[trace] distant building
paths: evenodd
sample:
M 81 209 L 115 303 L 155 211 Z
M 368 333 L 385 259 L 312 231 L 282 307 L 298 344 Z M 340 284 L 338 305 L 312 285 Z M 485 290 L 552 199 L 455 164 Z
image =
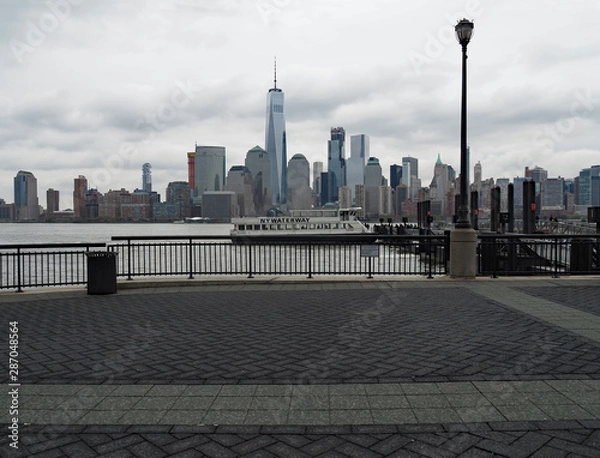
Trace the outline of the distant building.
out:
M 14 220 L 14 204 L 7 204 L 4 199 L 0 199 L 0 221 L 8 222 Z
M 132 221 L 143 221 L 152 219 L 152 194 L 139 190 L 137 190 L 131 193 L 123 188 L 119 190 L 111 190 L 104 195 L 102 202 L 98 206 L 98 217 L 104 219 L 120 219 Z
M 359 134 L 350 136 L 350 156 L 346 162 L 346 185 L 351 188 L 353 195 L 356 184 L 364 184 L 364 176 L 366 164 L 370 155 L 370 137 L 365 134 Z
M 541 185 L 542 206 L 541 210 L 554 211 L 560 211 L 565 210 L 565 204 L 564 179 L 560 177 L 558 178 L 549 178 L 543 181 Z
M 321 191 L 321 175 L 324 169 L 324 165 L 322 161 L 313 162 L 313 168 L 312 173 L 313 177 L 312 188 L 314 194 L 320 195 Z
M 204 193 L 202 208 L 202 216 L 205 218 L 210 218 L 211 221 L 216 222 L 221 222 L 226 223 L 231 222 L 231 218 L 239 214 L 239 210 L 237 204 L 236 193 L 231 191 L 209 191 Z
M 270 185 L 272 193 L 272 204 L 276 206 L 285 206 L 287 202 L 287 139 L 284 109 L 284 93 L 277 85 L 276 69 L 275 67 L 274 87 L 269 90 L 267 97 L 266 124 L 265 135 L 265 149 L 269 157 L 271 169 L 270 172 Z
M 97 189 L 93 188 L 87 191 L 85 195 L 85 219 L 94 219 L 99 217 L 99 207 L 103 200 L 103 196 Z
M 453 186 L 453 172 L 448 164 L 443 163 L 439 154 L 434 169 L 434 176 L 430 185 L 430 197 L 432 201 L 431 211 L 434 216 L 448 216 L 450 210 L 447 204 L 447 194 Z
M 408 177 L 412 177 L 419 178 L 418 159 L 410 156 L 402 157 L 402 165 L 405 171 L 408 171 L 404 175 Z M 405 180 L 404 185 L 409 181 Z
M 166 221 L 181 220 L 187 217 L 191 217 L 191 190 L 188 182 L 182 181 L 175 181 L 168 184 L 166 191 L 166 202 L 156 202 L 152 203 L 152 214 L 153 220 L 160 221 Z
M 260 216 L 264 216 L 272 206 L 272 194 L 270 178 L 271 170 L 269 155 L 263 148 L 256 146 L 247 152 L 245 160 L 245 167 L 251 172 L 253 184 L 252 195 L 252 199 L 254 207 L 254 214 Z
M 31 172 L 25 171 L 19 171 L 14 179 L 14 201 L 15 221 L 37 221 L 39 217 L 39 205 L 37 191 L 37 180 Z
M 403 167 L 400 165 L 394 164 L 390 166 L 390 186 L 394 189 L 399 185 L 403 183 L 402 179 L 403 175 Z
M 231 191 L 236 193 L 236 203 L 238 210 L 234 216 L 256 216 L 253 199 L 253 191 L 254 185 L 252 175 L 250 171 L 246 166 L 239 165 L 237 166 L 232 166 L 228 173 L 226 182 L 225 191 Z
M 86 218 L 86 195 L 88 186 L 88 182 L 84 175 L 80 175 L 74 179 L 73 204 L 73 210 L 75 218 Z
M 508 211 L 508 186 L 510 183 L 510 178 L 498 178 L 496 181 L 496 186 L 500 188 L 501 202 L 501 211 L 505 212 Z
M 192 192 L 195 188 L 195 152 L 189 152 L 187 153 L 188 165 L 188 181 L 190 189 Z
M 151 193 L 152 191 L 151 165 L 150 163 L 144 163 L 142 167 L 142 189 L 144 192 Z
M 378 205 L 379 209 L 379 216 L 389 215 L 393 215 L 392 200 L 392 191 L 391 187 L 386 185 L 387 186 L 379 186 L 379 200 Z
M 366 218 L 378 216 L 382 213 L 380 194 L 380 188 L 383 184 L 383 179 L 382 170 L 378 158 L 372 156 L 368 161 L 365 170 L 364 186 L 365 188 L 365 214 Z
M 312 192 L 310 186 L 310 165 L 304 154 L 295 154 L 290 160 L 287 166 L 288 180 L 288 209 L 293 210 L 310 209 L 312 206 Z
M 347 176 L 346 171 L 345 146 L 345 131 L 343 127 L 332 127 L 330 133 L 331 137 L 328 143 L 328 181 L 332 194 L 328 196 L 328 202 L 336 202 L 338 199 L 338 188 L 341 187 L 346 186 L 346 180 Z
M 339 188 L 338 192 L 339 196 L 339 208 L 349 208 L 353 206 L 352 204 L 353 200 L 352 195 L 352 191 L 350 187 L 347 186 Z
M 587 168 L 581 170 L 578 177 L 577 182 L 576 205 L 587 207 L 592 206 L 600 206 L 600 165 L 594 165 L 593 167 Z
M 195 157 L 195 182 L 194 197 L 197 198 L 198 203 L 202 203 L 202 197 L 205 192 L 216 191 L 221 191 L 224 189 L 226 176 L 226 151 L 225 147 L 217 146 L 196 146 Z
M 46 200 L 47 204 L 46 215 L 48 217 L 52 217 L 53 213 L 59 211 L 59 191 L 51 188 L 46 191 Z
M 364 184 L 360 184 L 355 186 L 354 197 L 355 195 L 354 201 L 354 205 L 362 209 L 358 213 L 358 217 L 365 218 L 366 202 L 366 192 Z
M 104 194 L 103 201 L 99 204 L 98 217 L 104 219 L 118 219 L 122 218 L 122 214 L 121 207 L 122 203 L 126 203 L 131 202 L 131 193 L 123 188 L 119 190 L 110 190 Z

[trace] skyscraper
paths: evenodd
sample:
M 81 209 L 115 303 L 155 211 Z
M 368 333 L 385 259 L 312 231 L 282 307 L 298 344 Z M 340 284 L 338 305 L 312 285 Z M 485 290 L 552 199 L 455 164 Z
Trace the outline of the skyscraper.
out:
M 36 221 L 39 217 L 39 208 L 37 192 L 37 180 L 31 172 L 25 171 L 19 171 L 17 175 L 14 179 L 14 193 L 15 219 L 18 221 Z
M 410 173 L 408 174 L 407 175 L 405 184 L 410 182 L 410 177 L 414 177 L 418 178 L 419 176 L 418 165 L 418 160 L 419 159 L 408 156 L 402 158 L 402 163 L 404 168 L 407 169 L 406 164 L 409 164 Z
M 310 209 L 312 206 L 312 198 L 310 186 L 310 166 L 308 161 L 303 154 L 295 154 L 290 160 L 288 164 L 288 205 L 290 210 Z
M 390 185 L 392 189 L 395 189 L 398 185 L 402 184 L 403 170 L 403 166 L 397 165 L 398 164 L 394 164 L 390 166 Z
M 88 183 L 86 177 L 80 174 L 79 177 L 74 179 L 73 204 L 74 218 L 86 218 L 86 194 L 88 187 Z
M 46 191 L 46 198 L 47 206 L 46 213 L 48 217 L 51 217 L 54 212 L 59 211 L 59 191 L 51 188 Z
M 313 180 L 312 185 L 313 189 L 313 193 L 320 195 L 321 191 L 321 175 L 323 172 L 323 162 L 319 161 L 315 161 L 317 162 L 313 162 Z
M 578 179 L 577 205 L 588 206 L 595 206 L 600 205 L 600 165 L 594 165 L 589 168 L 582 169 L 579 174 Z
M 370 154 L 370 139 L 368 135 L 362 134 L 350 136 L 350 146 L 351 150 L 349 159 L 347 160 L 346 171 L 346 185 L 351 188 L 354 194 L 356 184 L 364 184 L 364 177 L 365 167 Z
M 190 188 L 191 191 L 193 191 L 195 187 L 195 152 L 189 152 L 187 153 L 188 163 L 188 181 Z
M 265 148 L 270 159 L 271 171 L 270 177 L 272 193 L 272 204 L 284 206 L 287 202 L 287 145 L 285 121 L 284 108 L 284 93 L 277 85 L 276 66 L 275 69 L 274 87 L 269 90 L 267 97 Z
M 250 171 L 253 181 L 253 191 L 252 191 L 255 214 L 261 216 L 266 215 L 271 206 L 272 200 L 272 193 L 270 179 L 270 175 L 271 169 L 269 156 L 265 150 L 259 146 L 256 146 L 247 152 L 245 160 L 245 165 Z
M 149 163 L 144 163 L 142 167 L 142 189 L 144 192 L 151 193 L 152 191 L 151 168 L 151 164 Z
M 195 159 L 195 182 L 194 197 L 198 197 L 197 202 L 202 203 L 202 194 L 208 191 L 222 191 L 225 184 L 226 170 L 226 151 L 225 147 L 217 146 L 196 146 Z
M 373 217 L 378 215 L 381 213 L 379 203 L 380 205 L 380 188 L 383 183 L 382 169 L 379 162 L 378 158 L 372 157 L 368 160 L 365 170 L 364 188 L 365 190 L 365 206 L 364 208 L 366 217 Z
M 338 127 L 334 128 L 331 128 L 331 138 L 328 142 L 328 174 L 329 186 L 333 194 L 329 196 L 329 202 L 334 202 L 338 200 L 338 188 L 341 187 L 346 186 L 346 176 L 345 143 L 345 131 L 343 127 Z

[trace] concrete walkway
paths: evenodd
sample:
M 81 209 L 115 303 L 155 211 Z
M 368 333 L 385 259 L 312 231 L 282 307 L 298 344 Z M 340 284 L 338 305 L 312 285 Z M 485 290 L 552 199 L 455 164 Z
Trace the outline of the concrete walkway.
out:
M 0 456 L 109 456 L 113 457 L 274 456 L 302 456 L 556 457 L 600 456 L 600 281 L 599 277 L 478 279 L 471 281 L 411 278 L 357 279 L 358 278 L 269 278 L 245 279 L 215 278 L 187 281 L 122 283 L 116 296 L 88 296 L 83 289 L 61 289 L 0 294 L 0 309 L 5 322 L 19 321 L 19 378 L 9 389 L 19 388 L 19 450 L 11 449 L 6 437 L 0 444 Z M 3 417 L 10 426 L 11 417 L 5 408 Z

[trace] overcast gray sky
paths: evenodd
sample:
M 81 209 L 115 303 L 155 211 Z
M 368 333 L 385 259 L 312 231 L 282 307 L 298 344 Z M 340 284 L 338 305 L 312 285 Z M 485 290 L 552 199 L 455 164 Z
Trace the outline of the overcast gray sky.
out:
M 289 157 L 300 151 L 311 161 L 325 161 L 330 127 L 343 125 L 348 135 L 365 133 L 371 136 L 371 155 L 379 158 L 388 177 L 390 166 L 407 154 L 418 158 L 424 186 L 429 184 L 437 155 L 458 170 L 460 161 L 460 48 L 453 34 L 454 23 L 465 16 L 475 22 L 475 34 L 468 48 L 469 132 L 472 165 L 481 160 L 484 177 L 522 177 L 525 165 L 546 167 L 550 176 L 575 177 L 582 168 L 599 163 L 600 71 L 600 0 L 425 0 L 417 3 L 388 0 L 49 0 L 2 0 L 0 7 L 0 198 L 13 203 L 13 178 L 19 170 L 30 170 L 37 178 L 41 205 L 45 205 L 45 191 L 50 187 L 61 191 L 61 210 L 72 205 L 73 178 L 83 174 L 98 190 L 141 187 L 141 164 L 151 162 L 154 189 L 163 195 L 168 181 L 187 180 L 187 151 L 193 151 L 195 143 L 227 147 L 227 167 L 243 163 L 246 151 L 256 145 L 264 146 L 266 94 L 273 83 L 273 57 L 278 56 L 278 86 L 285 91 Z

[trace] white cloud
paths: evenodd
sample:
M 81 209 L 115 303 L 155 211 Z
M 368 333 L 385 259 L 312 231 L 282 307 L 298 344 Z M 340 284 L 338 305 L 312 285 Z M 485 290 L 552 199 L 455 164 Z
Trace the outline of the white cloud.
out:
M 264 143 L 265 96 L 272 83 L 272 60 L 278 57 L 278 84 L 285 92 L 290 156 L 302 151 L 310 161 L 325 160 L 330 126 L 344 126 L 348 134 L 365 133 L 372 137 L 372 154 L 381 160 L 384 170 L 407 154 L 419 158 L 423 183 L 428 183 L 437 156 L 459 169 L 460 48 L 452 35 L 453 22 L 465 16 L 475 20 L 475 35 L 468 49 L 470 165 L 481 160 L 485 176 L 520 176 L 525 166 L 541 165 L 553 176 L 575 176 L 581 168 L 600 162 L 597 135 L 600 118 L 600 87 L 594 71 L 600 63 L 600 38 L 596 32 L 597 0 L 534 2 L 530 1 L 451 0 L 407 4 L 390 0 L 359 1 L 315 0 L 219 0 L 214 2 L 144 0 L 95 2 L 63 0 L 72 7 L 60 17 L 43 2 L 3 2 L 0 6 L 1 76 L 0 99 L 0 198 L 13 201 L 12 179 L 21 168 L 36 174 L 42 203 L 47 187 L 61 190 L 63 206 L 70 206 L 73 178 L 80 174 L 99 177 L 97 185 L 132 189 L 141 185 L 141 164 L 152 163 L 155 189 L 162 193 L 168 182 L 187 178 L 186 154 L 195 144 L 219 144 L 228 148 L 228 165 L 242 164 L 246 150 Z M 179 83 L 194 87 L 189 99 L 176 98 Z M 11 48 L 11 39 L 29 46 L 19 60 Z M 55 14 L 58 23 L 52 28 L 48 14 Z M 44 32 L 35 42 L 35 27 Z

